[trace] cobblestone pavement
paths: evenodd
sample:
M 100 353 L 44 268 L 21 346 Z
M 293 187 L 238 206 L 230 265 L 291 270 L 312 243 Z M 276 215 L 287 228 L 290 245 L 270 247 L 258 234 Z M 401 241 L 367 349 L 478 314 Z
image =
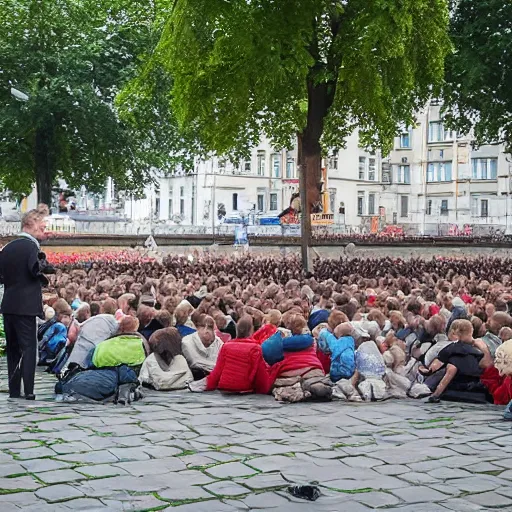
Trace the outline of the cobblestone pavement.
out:
M 512 509 L 512 426 L 501 419 L 501 407 L 452 404 L 428 405 L 420 401 L 397 401 L 375 404 L 326 403 L 283 405 L 266 396 L 226 396 L 216 393 L 149 393 L 143 401 L 127 406 L 53 403 L 52 394 L 53 378 L 38 373 L 37 402 L 9 400 L 4 392 L 0 396 L 0 511 L 132 510 L 221 511 L 249 510 L 358 512 L 378 508 L 400 511 L 431 512 Z M 323 495 L 313 504 L 291 497 L 286 490 L 289 483 L 319 483 Z M 5 383 L 5 364 L 0 362 L 0 376 Z

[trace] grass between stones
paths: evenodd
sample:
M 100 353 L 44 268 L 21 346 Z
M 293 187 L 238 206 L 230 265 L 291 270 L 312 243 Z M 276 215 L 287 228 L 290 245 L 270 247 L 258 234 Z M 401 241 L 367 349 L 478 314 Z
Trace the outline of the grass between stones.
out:
M 34 491 L 32 490 L 20 488 L 16 488 L 14 489 L 0 489 L 0 496 L 3 495 L 15 494 L 20 493 L 26 492 L 30 493 Z
M 339 489 L 326 486 L 321 486 L 332 491 L 345 494 L 361 494 L 373 492 L 377 492 L 376 489 L 370 488 L 348 489 Z

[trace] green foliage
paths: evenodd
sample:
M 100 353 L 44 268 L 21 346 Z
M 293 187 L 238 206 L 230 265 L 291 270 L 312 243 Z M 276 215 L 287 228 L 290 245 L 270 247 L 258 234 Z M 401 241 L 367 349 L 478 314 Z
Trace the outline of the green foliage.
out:
M 113 177 L 119 187 L 137 191 L 150 179 L 150 169 L 162 160 L 162 153 L 168 151 L 174 136 L 172 131 L 168 132 L 171 143 L 154 139 L 131 119 L 120 117 L 115 101 L 120 89 L 134 77 L 149 49 L 155 45 L 154 21 L 160 4 L 139 0 L 0 0 L 0 180 L 15 192 L 27 192 L 35 181 L 53 183 L 56 178 L 64 178 L 70 187 L 87 186 L 90 191 L 100 191 L 104 186 L 107 177 Z M 22 103 L 10 96 L 11 85 L 29 95 L 29 101 Z M 42 168 L 46 175 L 41 177 Z
M 512 2 L 501 0 L 461 0 L 456 3 L 454 14 L 451 21 L 451 35 L 455 50 L 447 59 L 444 95 L 446 118 L 452 127 L 464 133 L 468 133 L 473 129 L 477 145 L 500 142 L 505 143 L 508 152 L 512 151 Z
M 347 135 L 358 125 L 363 145 L 389 149 L 399 123 L 412 124 L 412 112 L 423 105 L 442 80 L 444 57 L 451 48 L 447 33 L 448 11 L 446 0 L 251 0 L 176 0 L 152 64 L 164 66 L 173 77 L 172 104 L 182 132 L 196 135 L 204 147 L 217 153 L 240 152 L 258 142 L 262 129 L 276 147 L 291 146 L 297 134 L 316 126 L 325 147 L 342 147 Z

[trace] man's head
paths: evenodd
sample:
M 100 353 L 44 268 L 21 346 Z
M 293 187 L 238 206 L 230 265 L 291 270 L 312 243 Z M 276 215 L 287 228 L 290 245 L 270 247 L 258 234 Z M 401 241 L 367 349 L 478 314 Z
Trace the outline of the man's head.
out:
M 265 317 L 266 324 L 267 323 L 273 325 L 276 327 L 280 327 L 282 319 L 282 315 L 280 311 L 276 309 L 270 309 Z
M 121 309 L 122 313 L 126 315 L 130 314 L 131 306 L 130 307 L 131 302 L 135 300 L 136 298 L 134 294 L 127 293 L 122 295 L 117 299 L 119 309 Z
M 91 317 L 91 309 L 89 305 L 85 303 L 80 306 L 75 315 L 76 319 L 79 323 L 83 323 Z
M 115 315 L 117 308 L 117 304 L 116 300 L 111 298 L 106 298 L 103 302 L 101 306 L 101 313 L 105 314 L 114 315 Z
M 335 328 L 334 333 L 335 337 L 339 339 L 340 338 L 348 336 L 352 336 L 353 334 L 354 329 L 351 323 L 347 322 L 345 322 L 340 324 Z
M 489 320 L 488 325 L 489 329 L 493 334 L 498 335 L 500 331 L 503 327 L 512 327 L 512 317 L 506 313 L 502 312 L 497 312 L 492 315 Z
M 239 339 L 244 339 L 251 338 L 254 333 L 254 329 L 253 320 L 250 315 L 243 315 L 237 323 L 236 327 L 237 337 Z
M 451 325 L 448 335 L 449 339 L 453 341 L 460 341 L 466 343 L 473 343 L 473 326 L 469 320 L 455 320 Z
M 90 305 L 91 318 L 92 317 L 99 315 L 101 311 L 101 305 L 97 302 L 92 302 Z
M 139 321 L 137 318 L 130 316 L 126 316 L 122 318 L 122 319 L 119 325 L 119 334 L 132 333 L 136 333 L 139 328 Z
M 213 318 L 207 315 L 200 315 L 195 324 L 199 337 L 204 346 L 207 348 L 215 341 L 215 324 Z
M 37 208 L 29 211 L 23 215 L 21 223 L 22 231 L 31 235 L 38 240 L 43 240 L 46 227 L 46 218 L 50 213 L 47 205 L 41 203 Z

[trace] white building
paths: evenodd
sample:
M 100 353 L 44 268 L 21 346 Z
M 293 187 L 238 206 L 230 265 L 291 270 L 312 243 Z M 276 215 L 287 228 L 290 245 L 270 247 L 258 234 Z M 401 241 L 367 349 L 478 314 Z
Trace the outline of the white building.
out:
M 443 234 L 471 225 L 474 232 L 488 232 L 491 228 L 512 231 L 511 161 L 500 146 L 485 146 L 473 150 L 470 138 L 460 137 L 444 128 L 439 105 L 433 104 L 417 114 L 417 126 L 406 129 L 395 140 L 394 149 L 384 159 L 379 152 L 371 153 L 359 147 L 359 138 L 356 130 L 346 141 L 346 149 L 332 152 L 325 162 L 328 169 L 329 211 L 335 214 L 336 230 L 350 229 L 369 232 L 372 219 L 378 218 L 379 230 L 386 224 L 397 225 L 412 233 Z M 125 215 L 134 220 L 148 219 L 152 210 L 154 219 L 170 224 L 209 226 L 220 224 L 223 214 L 226 218 L 260 214 L 274 216 L 289 205 L 291 195 L 298 190 L 297 151 L 275 151 L 267 139 L 263 139 L 252 151 L 250 159 L 237 166 L 222 158 L 197 160 L 193 173 L 176 172 L 173 176 L 160 177 L 156 186 L 148 187 L 145 199 L 125 201 Z

